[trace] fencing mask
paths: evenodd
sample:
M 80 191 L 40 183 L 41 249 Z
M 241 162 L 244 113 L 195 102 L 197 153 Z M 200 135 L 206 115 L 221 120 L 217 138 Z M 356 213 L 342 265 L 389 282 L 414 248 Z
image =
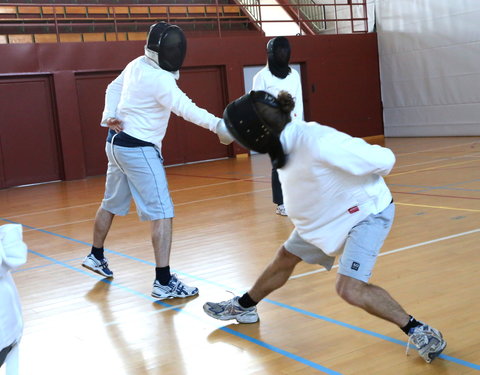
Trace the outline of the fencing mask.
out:
M 288 76 L 291 70 L 289 66 L 290 55 L 291 51 L 290 46 L 288 39 L 282 36 L 271 39 L 267 44 L 268 67 L 271 73 L 275 76 L 279 78 L 283 79 Z
M 186 53 L 186 39 L 182 29 L 175 25 L 171 25 L 164 22 L 160 22 L 151 26 L 147 39 L 147 43 L 145 47 L 145 55 L 152 60 L 164 70 L 172 72 L 178 71 L 182 66 Z
M 260 102 L 274 108 L 280 108 L 276 98 L 264 91 L 252 91 L 230 103 L 225 110 L 223 116 L 226 126 L 230 133 L 236 141 L 244 147 L 250 150 L 261 153 L 268 153 L 271 159 L 273 168 L 280 168 L 286 164 L 286 157 L 279 139 L 279 135 L 268 125 L 255 108 L 255 102 Z

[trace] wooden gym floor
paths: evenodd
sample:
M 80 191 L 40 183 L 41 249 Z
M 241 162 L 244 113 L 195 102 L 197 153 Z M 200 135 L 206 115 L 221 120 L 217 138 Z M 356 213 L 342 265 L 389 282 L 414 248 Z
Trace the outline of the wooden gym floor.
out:
M 319 374 L 370 375 L 477 374 L 480 368 L 480 137 L 386 139 L 386 143 L 397 155 L 396 166 L 387 180 L 397 204 L 396 220 L 376 265 L 371 282 L 384 287 L 414 316 L 441 330 L 449 344 L 441 357 L 428 366 L 412 349 L 405 355 L 407 337 L 395 326 L 348 305 L 334 291 L 335 269 L 328 273 L 313 265 L 300 264 L 291 280 L 259 305 L 260 323 L 249 325 L 215 321 L 202 312 L 203 302 L 230 299 L 229 291 L 240 293 L 248 288 L 292 230 L 289 219 L 275 215 L 270 192 L 270 167 L 267 157 L 261 155 L 167 168 L 170 188 L 176 208 L 171 266 L 183 280 L 201 288 L 197 298 L 156 302 L 150 295 L 154 274 L 153 254 L 149 236 L 149 224 L 139 222 L 134 207 L 129 215 L 116 218 L 106 244 L 107 253 L 115 278 L 110 282 L 80 266 L 83 258 L 89 252 L 94 214 L 103 195 L 104 177 L 0 190 L 0 224 L 15 222 L 24 225 L 24 239 L 29 248 L 28 263 L 13 274 L 22 299 L 25 329 L 20 349 L 21 375 L 126 374 L 198 375 L 209 374 Z

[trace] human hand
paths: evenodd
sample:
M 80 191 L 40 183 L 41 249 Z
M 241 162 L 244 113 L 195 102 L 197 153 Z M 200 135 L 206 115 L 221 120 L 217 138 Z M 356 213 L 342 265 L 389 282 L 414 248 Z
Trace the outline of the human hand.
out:
M 106 122 L 107 126 L 111 129 L 115 131 L 117 133 L 121 132 L 123 130 L 122 121 L 116 118 L 111 117 L 106 120 Z

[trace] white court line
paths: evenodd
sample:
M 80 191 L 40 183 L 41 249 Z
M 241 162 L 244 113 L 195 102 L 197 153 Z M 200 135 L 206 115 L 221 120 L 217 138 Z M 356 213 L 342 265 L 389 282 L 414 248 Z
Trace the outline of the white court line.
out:
M 99 206 L 102 201 L 95 201 L 97 202 L 80 205 L 71 206 L 53 209 L 48 210 L 36 211 L 28 213 L 6 217 L 6 219 L 10 219 L 17 218 L 34 215 L 41 214 L 49 213 L 71 209 L 88 207 L 91 206 Z M 269 176 L 256 176 L 250 179 L 241 179 L 210 184 L 195 186 L 194 187 L 170 190 L 170 194 L 171 193 L 189 190 L 193 190 L 206 187 L 215 186 L 232 183 L 245 182 L 258 182 L 253 180 L 257 178 L 264 178 Z
M 265 188 L 267 189 L 262 189 L 256 190 L 240 193 L 219 196 L 192 201 L 182 203 L 174 204 L 174 207 L 183 206 L 191 204 L 200 203 L 220 199 L 228 198 L 237 196 L 241 195 L 252 194 L 272 190 L 269 188 Z M 54 228 L 73 224 L 77 224 L 87 222 L 94 221 L 94 217 L 91 218 L 77 221 L 69 222 L 65 222 L 58 224 L 47 226 L 41 227 L 37 227 L 33 229 L 24 228 L 24 233 L 26 232 L 33 231 L 41 229 L 42 230 Z M 136 210 L 132 210 L 126 215 L 136 214 Z M 16 219 L 19 216 L 15 216 Z
M 188 205 L 194 203 L 198 203 L 215 200 L 219 199 L 228 198 L 241 195 L 252 194 L 260 192 L 269 191 L 272 189 L 270 188 L 266 188 L 268 189 L 263 189 L 255 190 L 247 192 L 232 194 L 203 199 L 192 201 L 190 201 L 182 203 L 174 204 L 175 207 L 179 206 Z
M 440 238 L 428 241 L 427 241 L 412 245 L 396 249 L 379 254 L 379 256 L 382 256 L 391 254 L 426 245 L 442 241 L 467 235 L 474 233 L 480 232 L 480 228 L 477 229 Z M 304 273 L 292 276 L 288 279 L 294 279 L 313 274 L 327 271 L 323 268 L 321 269 Z M 331 268 L 338 268 L 338 264 Z
M 256 180 L 254 179 L 270 177 L 266 175 L 262 176 L 257 176 L 247 179 L 233 179 L 228 181 L 217 183 L 202 185 L 191 187 L 172 190 L 171 189 L 170 193 L 184 191 L 207 187 L 233 183 L 242 182 L 262 182 L 260 181 L 254 181 Z M 215 176 L 211 176 L 213 177 L 208 177 L 211 178 L 215 178 Z M 198 176 L 193 176 L 199 178 L 201 178 Z

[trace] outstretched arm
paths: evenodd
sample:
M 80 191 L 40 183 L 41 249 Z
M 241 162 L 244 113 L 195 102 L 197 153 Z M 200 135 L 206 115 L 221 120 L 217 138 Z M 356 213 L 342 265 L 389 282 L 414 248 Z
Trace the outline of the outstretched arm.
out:
M 172 112 L 188 121 L 205 128 L 217 134 L 221 143 L 227 145 L 234 141 L 230 135 L 222 119 L 213 115 L 206 110 L 197 106 L 182 90 L 176 86 L 173 90 L 171 90 L 162 98 L 162 102 L 170 103 L 170 107 Z

